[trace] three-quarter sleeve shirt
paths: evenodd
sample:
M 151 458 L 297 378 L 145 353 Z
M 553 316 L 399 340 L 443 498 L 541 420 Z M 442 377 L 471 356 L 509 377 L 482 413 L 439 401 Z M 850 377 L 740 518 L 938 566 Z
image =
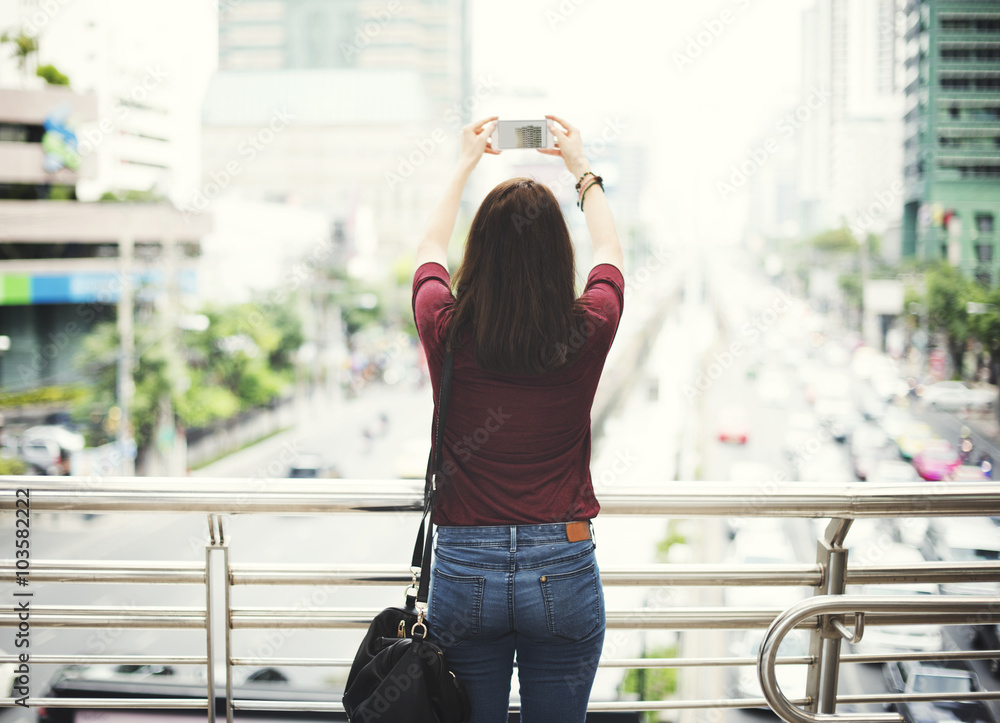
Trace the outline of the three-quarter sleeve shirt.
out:
M 600 509 L 594 494 L 590 471 L 591 443 L 591 410 L 597 386 L 620 320 L 624 299 L 624 277 L 614 265 L 600 264 L 591 271 L 583 295 L 585 314 L 575 319 L 568 341 L 571 361 L 555 371 L 538 375 L 511 375 L 479 368 L 470 343 L 455 351 L 451 396 L 444 432 L 441 468 L 435 506 L 435 523 L 448 526 L 530 524 L 592 519 Z M 438 263 L 425 263 L 416 270 L 412 291 L 414 317 L 432 381 L 436 412 L 444 357 L 454 303 L 448 271 Z

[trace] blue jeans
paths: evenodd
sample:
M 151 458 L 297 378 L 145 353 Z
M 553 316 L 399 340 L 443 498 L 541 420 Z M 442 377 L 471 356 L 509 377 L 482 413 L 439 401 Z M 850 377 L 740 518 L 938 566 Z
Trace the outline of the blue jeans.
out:
M 564 523 L 508 526 L 439 527 L 437 532 L 428 609 L 431 635 L 444 650 L 447 664 L 468 690 L 472 711 L 469 723 L 507 723 L 511 677 L 516 654 L 520 689 L 522 723 L 583 723 L 602 648 L 605 630 L 605 607 L 593 539 L 568 543 Z

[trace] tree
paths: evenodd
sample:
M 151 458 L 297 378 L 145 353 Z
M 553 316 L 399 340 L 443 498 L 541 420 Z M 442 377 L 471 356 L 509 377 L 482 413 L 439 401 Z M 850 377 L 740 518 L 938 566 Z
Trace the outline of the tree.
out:
M 39 48 L 37 39 L 29 35 L 22 30 L 15 31 L 6 31 L 0 35 L 0 44 L 14 46 L 10 58 L 16 58 L 18 67 L 26 78 L 27 75 L 27 68 L 29 59 L 38 52 Z
M 977 288 L 979 292 L 974 300 L 987 305 L 986 310 L 982 313 L 970 315 L 970 324 L 973 335 L 980 341 L 989 356 L 989 381 L 995 385 L 1000 378 L 1000 287 L 989 289 Z M 996 413 L 1000 416 L 1000 398 L 996 404 Z
M 859 244 L 847 227 L 841 227 L 836 229 L 829 230 L 816 235 L 809 239 L 808 243 L 819 252 L 834 254 L 856 253 L 859 248 Z
M 930 329 L 944 334 L 955 372 L 955 376 L 960 378 L 963 366 L 965 348 L 970 335 L 970 322 L 966 303 L 973 298 L 974 292 L 971 281 L 962 275 L 959 270 L 947 263 L 941 263 L 930 268 L 926 275 L 926 302 L 928 321 Z
M 48 64 L 36 68 L 36 75 L 44 79 L 49 85 L 64 86 L 69 86 L 70 82 L 68 77 L 60 72 L 55 66 Z

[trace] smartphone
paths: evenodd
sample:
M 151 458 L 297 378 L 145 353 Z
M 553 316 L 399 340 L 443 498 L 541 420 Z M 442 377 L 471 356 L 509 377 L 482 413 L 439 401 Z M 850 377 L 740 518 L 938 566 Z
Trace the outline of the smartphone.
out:
M 497 127 L 491 142 L 494 148 L 501 150 L 508 149 L 529 148 L 545 148 L 550 146 L 550 134 L 548 126 L 548 121 L 543 119 L 527 121 L 497 120 Z

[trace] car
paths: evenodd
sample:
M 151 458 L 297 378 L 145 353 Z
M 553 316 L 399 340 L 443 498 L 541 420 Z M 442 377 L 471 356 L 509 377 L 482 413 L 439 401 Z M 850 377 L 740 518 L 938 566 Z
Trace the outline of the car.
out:
M 828 443 L 820 445 L 815 451 L 807 450 L 794 460 L 794 464 L 798 480 L 809 483 L 848 484 L 854 481 L 854 473 L 842 449 L 835 445 Z
M 54 475 L 65 475 L 70 473 L 69 460 L 71 454 L 81 450 L 86 446 L 83 435 L 58 425 L 37 425 L 27 428 L 16 440 L 17 455 L 29 465 L 29 469 L 33 474 Z
M 898 451 L 892 441 L 880 426 L 870 423 L 858 424 L 849 441 L 849 451 L 853 468 L 856 476 L 862 480 L 867 479 L 869 471 L 881 460 L 887 460 L 898 459 Z
M 913 456 L 913 466 L 922 479 L 930 481 L 937 481 L 949 478 L 954 470 L 962 464 L 956 448 L 945 440 L 935 440 L 925 446 Z
M 15 665 L 11 663 L 0 664 L 0 697 L 15 697 L 13 689 L 15 684 L 15 679 L 17 675 L 15 671 Z M 0 648 L 0 655 L 7 657 L 8 653 Z
M 960 381 L 943 381 L 924 387 L 920 394 L 921 401 L 927 408 L 948 411 L 959 411 L 965 409 L 989 410 L 996 400 L 996 396 L 993 392 L 983 389 L 975 389 Z
M 887 484 L 917 482 L 921 479 L 915 468 L 911 464 L 898 459 L 890 459 L 877 461 L 867 475 L 866 481 L 875 484 Z
M 757 393 L 762 403 L 777 406 L 782 406 L 787 403 L 790 395 L 790 389 L 786 379 L 786 375 L 773 372 L 770 372 L 760 375 L 757 384 Z
M 971 672 L 958 668 L 946 667 L 929 663 L 915 663 L 903 661 L 884 663 L 883 670 L 887 691 L 891 694 L 936 694 L 946 698 L 948 694 L 957 694 L 974 692 L 979 689 Z M 993 720 L 982 701 L 935 700 L 931 701 L 901 701 L 886 705 L 895 709 L 906 721 L 915 723 L 948 721 L 985 722 Z
M 741 566 L 792 564 L 798 562 L 793 542 L 788 533 L 785 521 L 774 518 L 747 518 L 728 545 L 726 563 Z M 743 586 L 727 586 L 723 592 L 724 604 L 728 607 L 763 607 L 785 609 L 808 596 L 812 588 L 796 586 L 767 586 L 747 585 Z
M 903 652 L 932 652 L 942 650 L 943 642 L 941 627 L 935 625 L 874 625 L 866 627 L 861 640 L 852 646 L 854 652 L 865 654 L 877 654 Z M 892 541 L 888 535 L 866 540 L 858 547 L 851 547 L 851 558 L 857 557 L 860 564 L 897 565 L 923 564 L 926 560 L 924 556 L 915 546 Z M 889 584 L 848 586 L 846 593 L 883 596 L 929 596 L 937 594 L 939 588 L 933 583 Z
M 895 441 L 909 426 L 917 421 L 910 412 L 903 408 L 894 404 L 888 404 L 885 408 L 880 422 L 883 429 L 890 438 Z
M 775 666 L 776 680 L 781 691 L 788 699 L 804 697 L 808 676 L 808 666 L 804 664 L 780 664 Z M 755 666 L 741 666 L 732 668 L 733 696 L 739 698 L 760 698 L 763 694 L 758 680 Z M 793 629 L 784 638 L 778 648 L 778 658 L 805 657 L 809 656 L 809 633 L 802 629 Z M 746 631 L 735 640 L 731 647 L 731 652 L 735 657 L 746 658 L 756 658 L 765 634 L 763 630 L 750 629 Z
M 826 440 L 830 435 L 821 427 L 816 416 L 810 413 L 795 413 L 789 415 L 783 442 L 783 450 L 789 459 L 806 454 L 810 448 Z
M 749 425 L 746 408 L 738 406 L 730 406 L 722 409 L 717 417 L 716 429 L 717 439 L 721 442 L 744 444 L 748 441 L 749 433 Z
M 923 551 L 927 559 L 947 561 L 1000 561 L 1000 528 L 990 520 L 980 517 L 967 518 L 931 518 Z
M 333 468 L 326 464 L 321 456 L 317 454 L 301 454 L 294 458 L 289 467 L 287 477 L 291 479 L 306 479 L 329 478 L 339 476 Z
M 1000 624 L 990 624 L 988 625 L 977 626 L 974 642 L 975 642 L 977 649 L 988 650 L 996 650 L 1000 649 Z M 1000 673 L 1000 659 L 993 658 L 988 661 L 990 671 L 995 675 Z
M 920 422 L 912 422 L 905 427 L 895 440 L 901 455 L 905 460 L 909 461 L 927 445 L 933 440 L 937 438 L 930 426 L 928 424 Z
M 786 479 L 777 474 L 773 468 L 766 464 L 743 460 L 731 464 L 728 480 L 735 485 L 747 487 L 751 494 L 767 493 L 769 489 L 775 489 Z M 730 537 L 747 524 L 747 518 L 741 517 L 729 517 L 727 521 Z
M 58 670 L 48 684 L 48 688 L 41 697 L 79 699 L 92 698 L 189 700 L 206 698 L 206 674 L 202 668 L 194 669 L 189 666 L 151 665 L 70 665 Z M 329 714 L 302 717 L 302 713 L 294 713 L 295 701 L 314 700 L 324 704 L 339 703 L 343 692 L 326 687 L 312 690 L 297 687 L 281 669 L 273 667 L 253 668 L 239 666 L 233 669 L 233 695 L 241 699 L 274 701 L 273 712 L 267 716 L 267 720 L 329 720 Z M 150 711 L 149 718 L 142 712 L 125 709 L 120 712 L 113 710 L 99 711 L 100 720 L 128 723 L 136 721 L 187 721 L 194 720 L 183 710 Z M 91 706 L 41 707 L 37 709 L 39 723 L 68 723 L 84 718 L 77 713 L 88 710 Z M 219 684 L 216 689 L 216 709 L 221 711 L 224 704 L 225 688 Z M 288 703 L 288 710 L 282 710 L 282 703 Z
M 953 469 L 947 479 L 956 482 L 982 482 L 989 481 L 982 467 L 975 465 L 959 465 Z

